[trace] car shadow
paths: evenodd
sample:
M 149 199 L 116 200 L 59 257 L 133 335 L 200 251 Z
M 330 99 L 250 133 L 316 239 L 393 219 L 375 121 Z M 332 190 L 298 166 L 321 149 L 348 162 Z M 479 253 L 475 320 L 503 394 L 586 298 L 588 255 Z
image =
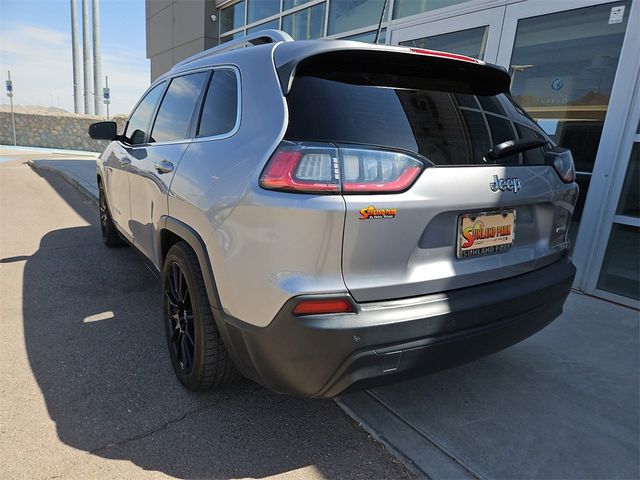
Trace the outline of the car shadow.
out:
M 383 478 L 403 475 L 404 470 L 348 418 L 332 401 L 300 399 L 272 393 L 248 380 L 218 391 L 197 394 L 186 391 L 176 379 L 171 368 L 161 327 L 158 282 L 131 248 L 107 249 L 102 245 L 96 207 L 54 174 L 40 173 L 89 225 L 49 231 L 42 239 L 38 250 L 27 259 L 24 270 L 23 307 L 25 343 L 31 368 L 44 397 L 50 418 L 54 421 L 60 440 L 70 446 L 104 458 L 130 461 L 144 469 L 183 478 L 265 477 L 311 466 L 316 473 L 325 477 Z

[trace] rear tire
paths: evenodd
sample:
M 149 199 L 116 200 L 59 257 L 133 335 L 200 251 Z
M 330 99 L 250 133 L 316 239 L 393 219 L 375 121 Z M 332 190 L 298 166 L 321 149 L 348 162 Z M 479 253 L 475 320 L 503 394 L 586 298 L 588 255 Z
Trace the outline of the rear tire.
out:
M 112 248 L 122 247 L 126 245 L 126 243 L 120 236 L 113 222 L 108 206 L 102 183 L 99 181 L 99 205 L 100 223 L 103 242 L 107 247 Z
M 180 382 L 188 389 L 194 391 L 201 391 L 230 384 L 239 378 L 239 374 L 229 355 L 218 330 L 208 298 L 201 270 L 196 254 L 185 241 L 181 241 L 171 247 L 164 261 L 162 276 L 162 310 L 165 335 L 173 369 Z

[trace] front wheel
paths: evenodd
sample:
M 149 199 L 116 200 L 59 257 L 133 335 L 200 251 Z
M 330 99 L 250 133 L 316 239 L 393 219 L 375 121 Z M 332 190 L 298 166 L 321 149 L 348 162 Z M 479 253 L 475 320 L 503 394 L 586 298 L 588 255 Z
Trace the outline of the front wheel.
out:
M 208 299 L 199 263 L 195 253 L 186 242 L 178 242 L 170 248 L 164 262 L 162 276 L 162 306 L 165 335 L 174 372 L 185 387 L 194 391 L 199 391 L 230 384 L 237 379 L 239 375 L 228 353 L 217 328 Z
M 102 183 L 99 181 L 99 204 L 100 224 L 103 242 L 108 247 L 112 248 L 125 246 L 126 242 L 120 237 L 113 222 L 107 203 Z

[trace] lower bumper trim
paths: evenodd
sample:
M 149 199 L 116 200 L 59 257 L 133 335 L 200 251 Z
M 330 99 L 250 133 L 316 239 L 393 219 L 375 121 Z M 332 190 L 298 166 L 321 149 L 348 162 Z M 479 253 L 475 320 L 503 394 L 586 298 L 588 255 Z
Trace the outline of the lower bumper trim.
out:
M 431 373 L 461 364 L 494 353 L 529 337 L 560 315 L 575 275 L 575 268 L 566 256 L 553 264 L 519 276 L 453 291 L 387 303 L 357 304 L 357 314 L 294 316 L 292 310 L 301 297 L 291 298 L 267 327 L 257 328 L 218 312 L 218 325 L 232 357 L 243 374 L 274 391 L 309 397 L 331 397 L 347 390 L 359 389 Z

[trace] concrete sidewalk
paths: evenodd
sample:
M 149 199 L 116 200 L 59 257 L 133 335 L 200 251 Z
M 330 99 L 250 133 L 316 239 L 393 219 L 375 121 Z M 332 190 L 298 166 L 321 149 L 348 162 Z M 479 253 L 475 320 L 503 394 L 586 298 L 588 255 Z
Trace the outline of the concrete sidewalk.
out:
M 28 160 L 28 164 L 33 168 L 37 170 L 50 171 L 60 174 L 66 181 L 70 183 L 84 195 L 97 205 L 98 199 L 98 192 L 96 172 L 96 161 L 98 154 L 89 155 L 57 154 L 39 159 Z M 18 159 L 19 155 L 14 154 L 11 159 Z
M 637 311 L 578 293 L 571 293 L 564 312 L 555 322 L 529 339 L 504 351 L 467 365 L 419 379 L 344 396 L 338 400 L 340 405 L 403 460 L 431 478 L 439 478 L 632 479 L 640 478 L 639 419 L 639 315 Z
M 637 311 L 573 292 L 560 318 L 535 336 L 507 350 L 468 365 L 415 380 L 343 396 L 337 401 L 342 407 L 416 472 L 432 478 L 563 478 L 567 479 L 640 478 L 640 452 L 639 315 Z M 35 160 L 30 164 L 37 169 L 55 170 L 87 195 L 97 197 L 94 159 L 59 159 Z

